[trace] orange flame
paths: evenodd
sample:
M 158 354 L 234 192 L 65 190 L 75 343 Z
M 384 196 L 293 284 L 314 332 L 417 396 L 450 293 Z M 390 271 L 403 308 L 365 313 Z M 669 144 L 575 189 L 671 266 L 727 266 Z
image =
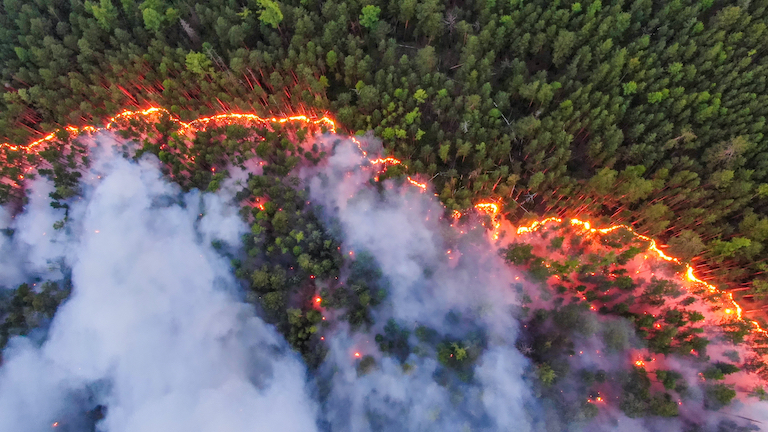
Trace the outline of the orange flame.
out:
M 401 161 L 393 157 L 387 157 L 385 158 L 381 158 L 373 159 L 369 161 L 371 164 L 375 164 L 394 165 L 401 164 Z
M 197 119 L 190 122 L 184 122 L 163 108 L 152 107 L 141 111 L 126 110 L 108 120 L 105 127 L 101 128 L 90 126 L 67 126 L 61 129 L 66 131 L 73 137 L 85 132 L 92 133 L 116 128 L 116 122 L 121 119 L 128 119 L 165 114 L 169 116 L 170 121 L 178 124 L 182 132 L 203 129 L 213 122 L 241 123 L 280 124 L 295 122 L 316 126 L 324 126 L 335 133 L 337 127 L 335 121 L 326 115 L 320 118 L 301 115 L 278 117 L 262 117 L 255 114 L 243 113 L 225 113 Z M 576 219 L 570 219 L 571 226 L 579 226 L 587 231 L 605 234 L 620 228 L 628 229 L 635 237 L 651 242 L 647 251 L 652 252 L 665 261 L 681 264 L 679 259 L 669 256 L 659 249 L 655 241 L 649 237 L 636 233 L 632 228 L 622 225 L 615 225 L 602 229 L 592 228 L 589 222 Z M 735 315 L 737 319 L 750 322 L 758 332 L 768 335 L 768 331 L 762 329 L 757 322 L 743 318 L 742 309 L 735 301 L 732 294 L 720 291 L 714 286 L 696 277 L 691 266 L 686 264 L 685 276 L 688 281 L 705 286 L 710 292 L 724 294 L 732 306 L 726 309 L 726 314 Z M 0 149 L 38 154 L 40 145 L 55 140 L 57 132 L 53 132 L 24 146 L 7 143 L 0 143 Z M 475 210 L 491 215 L 494 228 L 493 238 L 498 240 L 500 224 L 499 217 L 500 205 L 493 202 L 482 202 L 475 205 Z M 531 233 L 550 223 L 562 223 L 562 218 L 550 217 L 539 221 L 535 221 L 528 226 L 517 227 L 517 234 Z M 394 157 L 388 157 L 371 160 L 372 165 L 380 163 L 394 165 L 403 163 Z M 425 191 L 427 186 L 408 177 L 407 181 Z M 365 157 L 367 153 L 362 148 L 361 142 L 356 137 L 351 137 Z M 460 212 L 454 212 L 454 217 L 460 217 Z M 310 278 L 315 279 L 313 274 Z
M 407 176 L 407 181 L 411 184 L 423 190 L 424 192 L 427 188 L 427 184 L 425 183 L 421 183 L 414 180 L 409 176 L 408 178 Z
M 254 202 L 253 205 L 263 211 L 265 210 L 265 205 L 266 199 L 263 197 L 257 197 Z
M 373 159 L 369 160 L 372 165 L 376 165 L 380 164 L 384 166 L 384 167 L 389 166 L 403 164 L 400 160 L 394 157 L 390 156 L 389 157 Z M 423 191 L 426 191 L 427 187 L 427 183 L 422 183 L 415 180 L 411 177 L 409 175 L 406 179 L 410 184 L 419 188 Z M 353 138 L 353 142 L 355 142 L 360 150 L 364 156 L 368 154 L 362 148 L 360 142 L 356 139 Z M 376 179 L 378 182 L 378 175 Z
M 492 236 L 495 241 L 499 238 L 499 230 L 501 223 L 499 217 L 500 207 L 498 203 L 490 202 L 482 202 L 475 205 L 474 208 L 478 211 L 490 215 L 492 220 L 493 228 L 493 232 Z
M 559 223 L 563 221 L 558 218 L 554 217 L 550 217 L 539 221 L 534 221 L 531 225 L 527 226 L 518 227 L 516 231 L 518 235 L 527 233 L 531 233 L 539 229 L 543 226 L 552 222 Z
M 695 276 L 693 267 L 689 264 L 685 264 L 684 279 L 692 283 L 698 284 L 705 287 L 710 293 L 718 293 L 723 295 L 727 298 L 725 313 L 730 316 L 733 315 L 738 320 L 750 323 L 755 331 L 764 335 L 768 335 L 768 331 L 764 329 L 755 321 L 743 317 L 741 306 L 734 299 L 732 293 L 725 292 L 706 282 Z M 607 228 L 599 229 L 592 228 L 589 222 L 575 219 L 570 219 L 570 225 L 580 227 L 591 233 L 595 233 L 606 234 L 621 228 L 626 229 L 637 238 L 650 242 L 647 252 L 652 252 L 658 257 L 666 261 L 678 264 L 683 264 L 678 258 L 672 257 L 664 253 L 657 245 L 656 241 L 649 237 L 636 232 L 630 227 L 623 225 L 613 225 Z M 530 225 L 518 227 L 516 231 L 518 235 L 522 234 L 531 233 L 550 223 L 562 223 L 562 219 L 555 217 L 551 217 L 538 221 L 534 221 Z M 647 254 L 643 257 L 647 260 Z
M 367 156 L 367 152 L 362 148 L 362 144 L 356 137 L 352 136 L 351 138 L 350 136 L 350 140 L 356 144 L 358 148 L 361 152 L 363 156 Z
M 262 124 L 282 124 L 290 122 L 298 122 L 307 125 L 327 127 L 330 131 L 335 133 L 337 126 L 334 120 L 326 115 L 320 118 L 303 115 L 298 115 L 279 117 L 262 117 L 255 114 L 245 113 L 225 113 L 197 119 L 190 122 L 184 122 L 163 108 L 153 107 L 144 110 L 136 111 L 126 110 L 108 119 L 104 128 L 89 126 L 78 127 L 69 125 L 61 129 L 67 131 L 71 138 L 86 132 L 93 133 L 100 131 L 117 129 L 117 120 L 140 118 L 144 118 L 152 116 L 168 115 L 170 120 L 179 125 L 179 132 L 184 133 L 205 129 L 210 123 L 222 122 L 230 124 L 236 123 L 241 124 L 255 123 Z M 52 141 L 56 138 L 57 132 L 53 132 L 40 139 L 34 141 L 25 146 L 15 145 L 8 143 L 0 143 L 0 149 L 4 148 L 14 151 L 37 154 L 41 151 L 37 148 L 43 144 Z M 402 164 L 401 160 L 391 157 L 373 159 L 368 162 L 374 165 L 380 164 L 387 166 Z M 419 182 L 410 177 L 406 177 L 409 183 L 425 191 L 428 184 Z M 363 150 L 362 143 L 355 137 L 350 137 L 351 141 L 355 143 L 363 155 L 367 157 L 367 152 Z M 24 175 L 20 175 L 18 179 L 23 179 Z M 215 173 L 215 166 L 210 170 Z M 262 205 L 257 206 L 262 209 Z
M 240 123 L 281 124 L 292 122 L 297 122 L 317 126 L 325 126 L 332 132 L 336 132 L 336 124 L 328 115 L 319 118 L 302 115 L 279 117 L 261 117 L 255 114 L 241 113 L 228 113 L 205 117 L 189 122 L 182 121 L 163 108 L 152 107 L 141 111 L 134 111 L 126 110 L 108 120 L 105 127 L 101 128 L 90 126 L 67 126 L 61 129 L 67 131 L 72 138 L 84 132 L 92 133 L 105 130 L 111 130 L 117 128 L 116 121 L 123 119 L 129 119 L 156 115 L 167 114 L 172 122 L 180 125 L 180 132 L 186 132 L 192 130 L 200 130 L 208 126 L 212 122 Z M 26 153 L 39 153 L 38 147 L 55 139 L 58 132 L 53 132 L 37 140 L 31 142 L 25 146 L 15 145 L 8 143 L 0 143 L 0 149 L 4 148 L 13 151 L 22 151 Z

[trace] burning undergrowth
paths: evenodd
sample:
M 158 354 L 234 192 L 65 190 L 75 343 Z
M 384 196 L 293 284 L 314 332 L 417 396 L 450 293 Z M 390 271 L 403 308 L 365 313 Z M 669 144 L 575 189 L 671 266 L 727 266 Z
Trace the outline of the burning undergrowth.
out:
M 766 378 L 765 353 L 766 335 L 741 318 L 741 310 L 728 294 L 696 279 L 685 266 L 658 250 L 651 241 L 624 228 L 597 230 L 574 220 L 541 225 L 538 229 L 517 228 L 504 252 L 508 261 L 528 268 L 527 279 L 547 287 L 537 292 L 527 289 L 525 299 L 529 342 L 525 345 L 532 357 L 545 364 L 554 383 L 560 377 L 579 377 L 590 391 L 589 403 L 614 405 L 630 417 L 641 417 L 649 414 L 660 417 L 678 417 L 689 427 L 703 419 L 702 410 L 715 411 L 734 403 L 722 412 L 751 411 L 754 420 L 759 404 L 746 406 L 742 403 L 749 398 L 765 399 L 761 384 Z M 568 357 L 580 359 L 567 361 L 562 352 L 553 354 L 549 340 L 554 332 Z M 626 364 L 632 365 L 632 373 L 626 374 Z M 568 328 L 577 330 L 569 335 Z
M 411 176 L 395 158 L 381 158 L 373 140 L 314 135 L 327 121 L 299 127 L 247 118 L 244 126 L 213 119 L 191 124 L 125 115 L 110 124 L 120 135 L 96 134 L 90 141 L 62 135 L 61 140 L 92 151 L 89 159 L 72 158 L 83 152 L 38 152 L 44 172 L 20 165 L 31 192 L 22 212 L 3 209 L 1 251 L 16 251 L 0 263 L 6 298 L 2 333 L 8 340 L 0 376 L 0 427 L 7 430 L 158 430 L 308 430 L 359 431 L 418 430 L 648 430 L 756 430 L 760 407 L 749 395 L 762 396 L 751 384 L 761 369 L 754 350 L 739 344 L 739 320 L 715 321 L 711 292 L 690 296 L 667 263 L 643 257 L 648 242 L 628 235 L 605 239 L 564 224 L 530 233 L 499 235 L 498 207 L 486 203 L 482 213 L 449 214 L 422 180 Z

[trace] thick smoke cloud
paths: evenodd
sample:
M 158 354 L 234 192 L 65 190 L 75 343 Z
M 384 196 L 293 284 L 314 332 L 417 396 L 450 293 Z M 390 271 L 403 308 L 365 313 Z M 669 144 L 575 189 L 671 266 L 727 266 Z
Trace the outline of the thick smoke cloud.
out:
M 55 279 L 61 278 L 61 259 L 65 256 L 68 243 L 68 239 L 65 231 L 53 229 L 54 223 L 64 218 L 65 210 L 51 208 L 49 195 L 54 189 L 50 183 L 42 180 L 33 183 L 28 191 L 29 202 L 26 207 L 27 211 L 14 219 L 6 208 L 0 208 L 0 230 L 6 230 L 5 234 L 0 233 L 0 276 L 0 288 L 14 288 L 32 275 Z M 10 236 L 7 230 L 14 230 L 16 235 Z
M 114 431 L 212 431 L 273 430 L 305 432 L 315 430 L 316 406 L 305 389 L 306 370 L 273 328 L 254 316 L 251 307 L 237 300 L 236 284 L 226 261 L 209 246 L 212 238 L 235 244 L 245 229 L 227 195 L 181 194 L 178 188 L 162 179 L 156 161 L 129 162 L 120 158 L 110 158 L 107 163 L 97 165 L 107 170 L 92 188 L 86 186 L 85 199 L 71 204 L 74 217 L 70 222 L 68 243 L 41 240 L 36 232 L 58 219 L 46 204 L 46 181 L 40 180 L 32 185 L 41 194 L 11 226 L 32 250 L 25 271 L 39 271 L 38 262 L 57 254 L 72 268 L 73 293 L 55 315 L 47 341 L 39 348 L 25 338 L 14 338 L 5 352 L 5 363 L 0 371 L 0 431 L 48 431 L 56 421 L 63 430 L 86 430 L 84 413 L 100 404 L 109 407 L 97 430 Z

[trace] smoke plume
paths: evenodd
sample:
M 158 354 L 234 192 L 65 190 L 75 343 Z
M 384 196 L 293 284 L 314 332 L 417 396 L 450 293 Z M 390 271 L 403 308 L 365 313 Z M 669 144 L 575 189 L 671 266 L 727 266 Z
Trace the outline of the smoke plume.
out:
M 387 299 L 375 314 L 375 324 L 370 332 L 357 334 L 343 328 L 331 336 L 331 356 L 326 365 L 326 376 L 332 383 L 326 419 L 334 430 L 344 431 L 477 429 L 531 431 L 532 415 L 532 397 L 522 375 L 529 364 L 514 346 L 517 336 L 517 323 L 513 315 L 518 303 L 510 287 L 514 275 L 497 254 L 482 230 L 456 236 L 442 219 L 444 210 L 434 195 L 413 187 L 387 182 L 382 192 L 368 185 L 371 174 L 355 145 L 346 141 L 337 145 L 334 153 L 318 172 L 305 172 L 313 202 L 325 207 L 327 220 L 340 224 L 344 247 L 356 252 L 366 252 L 374 257 L 390 287 Z M 383 356 L 372 342 L 391 319 L 410 333 L 408 344 L 419 345 L 415 333 L 419 326 L 425 326 L 437 332 L 440 338 L 461 340 L 471 338 L 468 333 L 475 331 L 480 355 L 473 380 L 440 386 L 433 377 L 444 369 L 431 357 L 412 354 L 405 360 L 406 368 Z M 357 378 L 355 352 L 375 357 L 380 367 L 362 377 Z
M 10 227 L 17 230 L 16 237 L 30 247 L 21 266 L 29 274 L 40 271 L 40 259 L 64 259 L 72 270 L 73 295 L 58 309 L 45 342 L 39 347 L 26 338 L 13 339 L 5 353 L 5 363 L 0 371 L 0 431 L 43 431 L 55 426 L 70 431 L 88 430 L 89 415 L 105 406 L 107 410 L 97 429 L 112 431 L 235 431 L 248 430 L 315 431 L 316 406 L 305 389 L 305 368 L 273 328 L 255 316 L 251 307 L 241 302 L 228 263 L 209 246 L 212 238 L 236 244 L 244 228 L 227 193 L 201 196 L 196 192 L 182 194 L 179 188 L 162 179 L 156 160 L 142 159 L 138 164 L 111 156 L 100 180 L 91 187 L 86 184 L 85 198 L 71 203 L 73 217 L 65 232 L 52 239 L 51 224 L 60 218 L 45 202 L 49 187 L 44 179 L 34 182 L 31 205 Z

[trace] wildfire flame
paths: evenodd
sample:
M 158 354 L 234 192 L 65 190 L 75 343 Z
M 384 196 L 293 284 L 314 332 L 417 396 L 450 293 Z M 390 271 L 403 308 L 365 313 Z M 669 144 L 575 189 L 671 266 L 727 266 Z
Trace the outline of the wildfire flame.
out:
M 188 122 L 182 121 L 163 108 L 153 107 L 139 111 L 126 110 L 108 120 L 105 127 L 101 128 L 90 126 L 67 126 L 63 128 L 73 137 L 85 132 L 92 133 L 104 130 L 114 129 L 118 120 L 124 119 L 141 118 L 165 114 L 169 116 L 169 120 L 179 125 L 182 132 L 205 129 L 210 122 L 241 123 L 258 123 L 263 124 L 297 122 L 308 125 L 325 126 L 332 132 L 336 132 L 336 124 L 330 117 L 326 116 L 319 118 L 302 115 L 279 117 L 262 117 L 255 114 L 245 113 L 228 113 L 205 117 Z M 16 151 L 34 152 L 37 147 L 56 138 L 57 133 L 53 132 L 40 139 L 34 141 L 25 146 L 15 145 L 8 143 L 0 143 L 0 148 L 5 148 Z
M 373 165 L 383 165 L 384 167 L 402 164 L 400 160 L 394 157 L 390 156 L 385 158 L 379 158 L 368 160 Z M 423 191 L 426 191 L 427 187 L 427 183 L 422 183 L 415 180 L 411 177 L 409 175 L 406 179 L 410 184 L 419 188 Z M 360 143 L 356 138 L 351 139 L 358 145 L 358 147 L 364 156 L 368 153 L 364 151 Z M 378 176 L 376 179 L 378 180 Z
M 491 216 L 493 227 L 493 232 L 492 236 L 495 241 L 499 238 L 499 230 L 501 223 L 499 216 L 500 208 L 499 204 L 492 202 L 482 202 L 475 205 L 474 208 L 481 213 L 485 213 Z
M 263 211 L 265 210 L 265 205 L 266 199 L 263 197 L 257 197 L 252 205 L 258 208 Z
M 142 118 L 146 118 L 154 116 L 167 115 L 171 121 L 179 125 L 179 133 L 185 133 L 204 129 L 212 123 L 245 124 L 251 123 L 264 124 L 282 124 L 292 122 L 302 123 L 309 126 L 325 126 L 332 132 L 336 132 L 337 126 L 334 120 L 327 115 L 319 118 L 302 115 L 298 115 L 279 117 L 262 117 L 255 114 L 245 113 L 225 113 L 197 119 L 190 122 L 184 122 L 163 108 L 153 107 L 139 111 L 126 110 L 115 116 L 108 119 L 105 126 L 101 128 L 90 126 L 75 127 L 70 125 L 62 128 L 69 133 L 70 137 L 75 137 L 83 133 L 93 133 L 105 130 L 117 129 L 119 120 Z M 40 139 L 31 142 L 25 146 L 15 145 L 8 143 L 0 143 L 0 149 L 4 148 L 13 151 L 38 154 L 42 144 L 52 141 L 56 138 L 58 132 L 53 132 Z M 403 164 L 400 160 L 392 156 L 368 160 L 373 165 L 389 166 Z M 426 183 L 418 182 L 410 176 L 406 178 L 410 184 L 419 188 L 424 191 L 428 188 Z M 367 152 L 362 147 L 362 143 L 355 137 L 350 138 L 358 147 L 363 155 L 367 157 Z M 263 209 L 263 204 L 257 204 L 258 208 Z M 19 179 L 23 180 L 24 176 L 20 174 Z M 210 170 L 215 173 L 215 166 Z
M 425 183 L 421 183 L 414 180 L 409 176 L 408 178 L 407 176 L 407 181 L 411 184 L 423 190 L 424 192 L 427 188 L 427 184 Z
M 388 157 L 384 158 L 381 158 L 373 159 L 369 161 L 372 164 L 395 165 L 401 164 L 401 161 L 393 157 Z
M 743 311 L 741 307 L 734 299 L 732 293 L 725 292 L 706 282 L 695 276 L 693 267 L 689 264 L 685 264 L 685 268 L 683 279 L 689 282 L 701 285 L 706 288 L 709 292 L 721 294 L 727 299 L 725 313 L 730 316 L 734 316 L 739 320 L 750 323 L 753 327 L 753 330 L 764 335 L 768 335 L 768 331 L 764 329 L 755 321 L 743 317 Z M 664 253 L 657 245 L 655 240 L 647 236 L 637 233 L 630 227 L 623 225 L 613 225 L 607 228 L 598 229 L 592 228 L 589 222 L 573 218 L 569 220 L 571 225 L 592 233 L 606 234 L 621 228 L 628 230 L 635 237 L 649 242 L 648 252 L 654 253 L 658 257 L 666 261 L 678 264 L 683 264 L 678 258 L 672 257 Z M 530 225 L 518 227 L 516 231 L 518 235 L 522 234 L 531 233 L 539 229 L 548 224 L 555 223 L 563 223 L 562 219 L 555 217 L 551 217 L 538 221 L 534 221 Z M 647 253 L 644 258 L 647 258 Z
M 211 123 L 221 122 L 231 124 L 237 123 L 280 124 L 296 122 L 310 126 L 325 127 L 330 131 L 335 133 L 337 128 L 336 122 L 328 116 L 318 117 L 303 115 L 297 115 L 278 117 L 263 117 L 249 113 L 225 113 L 197 119 L 190 122 L 184 122 L 163 108 L 152 107 L 141 111 L 126 110 L 108 120 L 105 127 L 99 128 L 88 126 L 67 126 L 62 129 L 68 132 L 73 137 L 83 133 L 94 133 L 98 131 L 116 129 L 118 120 L 167 115 L 170 121 L 179 125 L 181 132 L 195 131 L 203 129 Z M 730 304 L 725 310 L 726 315 L 734 315 L 737 319 L 750 322 L 756 331 L 768 336 L 768 331 L 762 329 L 757 322 L 743 318 L 741 306 L 736 303 L 731 293 L 722 292 L 712 285 L 696 277 L 691 266 L 686 264 L 685 278 L 689 281 L 706 287 L 710 292 L 723 294 Z M 605 234 L 621 228 L 628 229 L 635 237 L 651 242 L 647 250 L 665 261 L 681 264 L 680 260 L 664 253 L 651 238 L 635 232 L 631 227 L 616 225 L 601 229 L 592 228 L 590 222 L 577 219 L 570 219 L 571 225 L 580 227 L 587 231 Z M 0 143 L 0 149 L 38 154 L 42 144 L 55 140 L 58 131 L 49 134 L 24 146 L 7 143 Z M 491 215 L 494 230 L 492 236 L 494 240 L 498 238 L 501 224 L 499 216 L 500 208 L 499 203 L 489 202 L 482 202 L 475 205 L 475 211 Z M 533 232 L 550 223 L 562 223 L 562 219 L 555 217 L 549 217 L 526 226 L 521 226 L 516 229 L 518 235 Z M 394 157 L 387 157 L 370 160 L 371 164 L 395 165 L 403 163 Z M 409 183 L 423 190 L 427 189 L 427 184 L 418 182 L 410 177 L 406 177 Z M 351 136 L 363 155 L 367 157 L 367 152 L 363 150 L 361 141 Z M 453 211 L 453 217 L 457 219 L 461 216 L 461 212 Z M 258 208 L 262 208 L 263 204 L 257 203 Z M 20 180 L 25 177 L 20 175 Z

